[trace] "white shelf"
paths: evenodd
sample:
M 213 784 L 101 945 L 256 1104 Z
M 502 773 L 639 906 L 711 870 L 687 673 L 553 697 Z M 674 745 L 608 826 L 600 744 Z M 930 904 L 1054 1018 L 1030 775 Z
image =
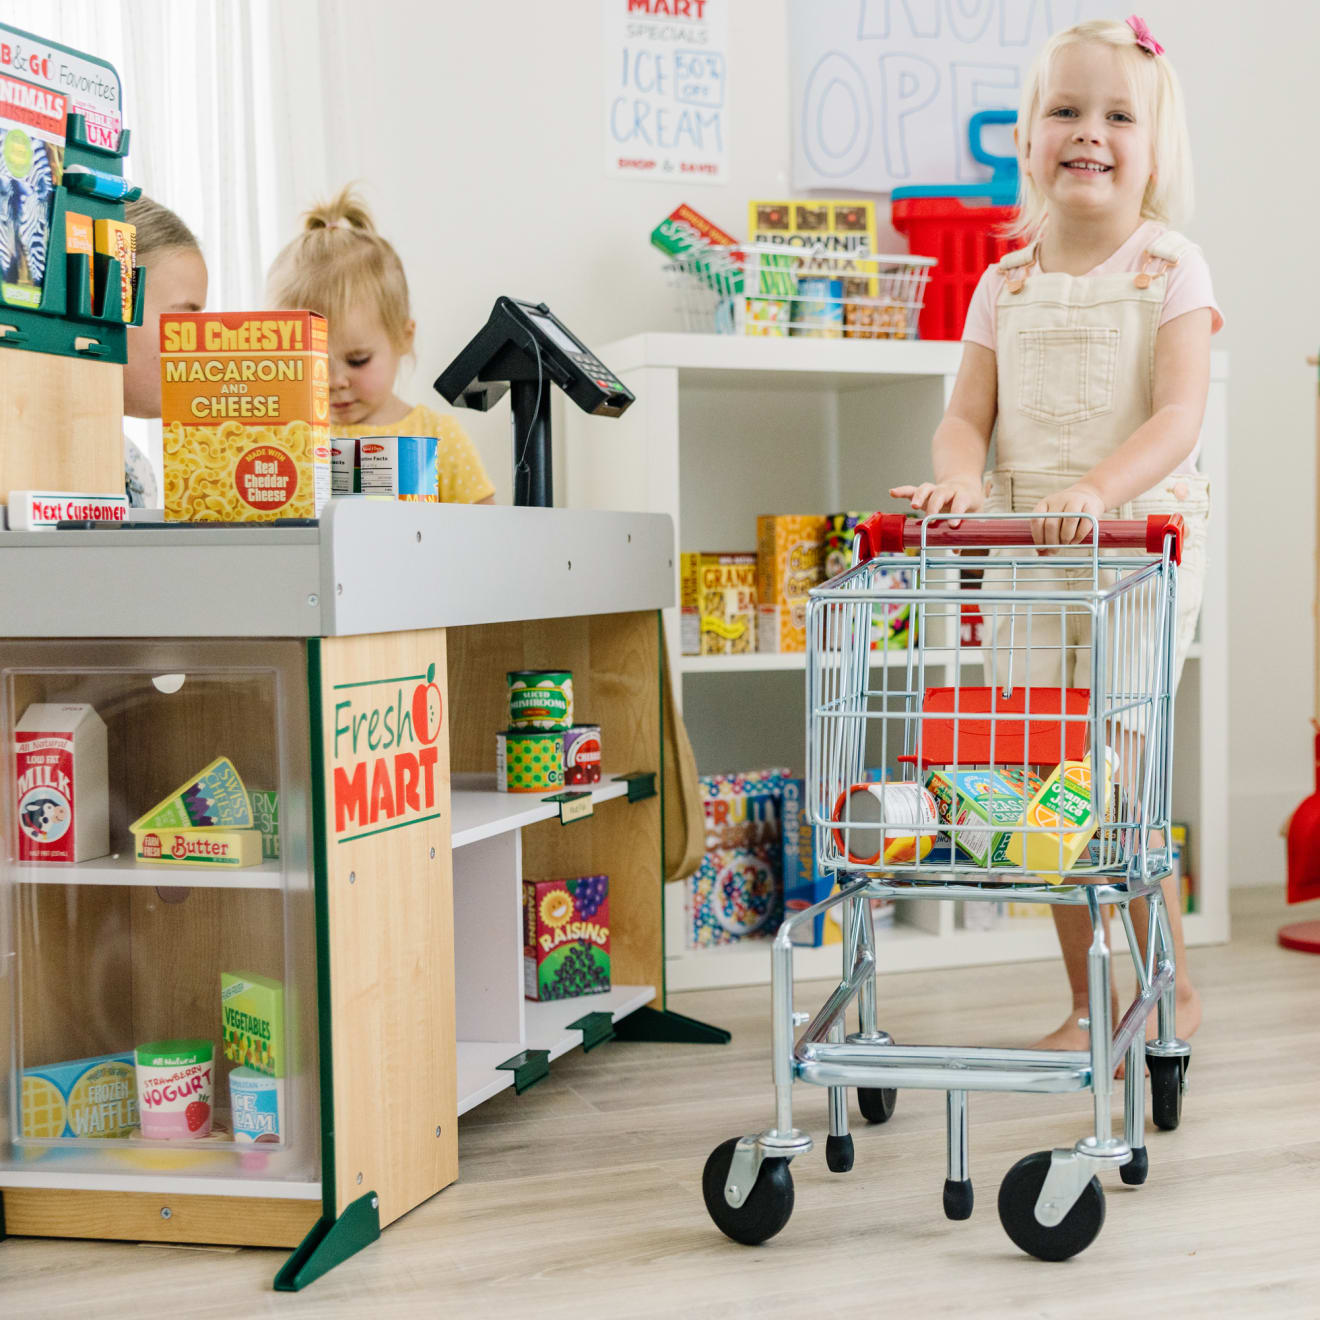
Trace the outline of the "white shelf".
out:
M 458 1114 L 462 1114 L 514 1084 L 513 1071 L 497 1069 L 497 1065 L 525 1050 L 535 1049 L 547 1050 L 552 1061 L 582 1044 L 582 1032 L 569 1029 L 569 1024 L 592 1012 L 609 1011 L 616 1022 L 655 999 L 656 991 L 653 986 L 615 986 L 607 993 L 545 1002 L 526 1001 L 526 1042 L 457 1042 Z
M 322 1183 L 247 1177 L 216 1177 L 174 1173 L 166 1174 L 69 1172 L 65 1173 L 35 1169 L 0 1169 L 0 1186 L 6 1189 L 23 1187 L 128 1193 L 146 1193 L 164 1196 L 205 1195 L 303 1200 L 319 1200 L 322 1195 Z
M 876 930 L 878 972 L 883 973 L 971 966 L 1058 958 L 1059 946 L 1052 919 L 1005 918 L 997 927 L 982 931 L 957 930 L 939 935 L 901 921 L 888 929 Z M 770 983 L 770 940 L 762 939 L 710 950 L 689 950 L 666 960 L 666 981 L 669 991 L 710 989 Z M 841 950 L 838 944 L 815 947 L 795 947 L 793 959 L 794 981 L 837 979 L 841 969 Z M 1188 946 L 1215 942 L 1218 936 L 1205 914 L 1195 913 L 1184 916 L 1184 937 Z M 1126 965 L 1126 945 L 1111 945 L 1118 966 Z
M 501 792 L 495 788 L 495 774 L 460 773 L 451 776 L 451 817 L 452 847 L 457 848 L 559 816 L 559 804 L 546 799 L 561 792 L 581 792 L 589 787 L 594 805 L 627 795 L 627 782 L 614 782 L 611 773 L 602 773 L 602 782 L 593 786 L 567 785 L 546 795 Z
M 680 668 L 683 673 L 744 673 L 748 672 L 805 670 L 806 652 L 770 653 L 757 653 L 735 655 L 685 655 L 680 658 Z M 874 652 L 869 663 L 871 668 L 905 668 L 908 662 L 906 649 L 887 652 Z M 947 661 L 936 659 L 927 659 L 927 668 L 946 667 Z
M 112 854 L 75 864 L 40 863 L 14 866 L 11 874 L 18 883 L 35 884 L 136 886 L 159 888 L 277 889 L 282 887 L 282 863 L 276 859 L 246 868 L 208 869 L 200 866 L 139 864 L 130 854 Z

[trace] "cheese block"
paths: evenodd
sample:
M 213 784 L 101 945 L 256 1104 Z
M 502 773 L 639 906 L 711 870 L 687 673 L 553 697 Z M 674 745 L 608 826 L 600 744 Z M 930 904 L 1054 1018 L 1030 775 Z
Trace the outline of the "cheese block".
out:
M 249 794 L 230 759 L 222 756 L 210 763 L 189 782 L 152 808 L 129 827 L 135 833 L 151 829 L 174 830 L 200 828 L 246 830 L 254 826 Z

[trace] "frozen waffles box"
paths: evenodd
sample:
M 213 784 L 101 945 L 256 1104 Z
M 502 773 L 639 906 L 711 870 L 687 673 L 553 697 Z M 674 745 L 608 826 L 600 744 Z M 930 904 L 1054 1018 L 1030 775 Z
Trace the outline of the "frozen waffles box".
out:
M 317 517 L 332 491 L 325 319 L 309 311 L 162 314 L 160 326 L 165 517 L 169 521 L 242 521 Z
M 134 1059 L 133 1051 L 31 1067 L 23 1071 L 21 1081 L 21 1133 L 25 1140 L 77 1138 L 116 1138 L 130 1136 L 139 1122 Z
M 757 519 L 757 648 L 761 653 L 801 652 L 806 650 L 806 611 L 808 592 L 824 580 L 824 519 L 817 515 L 765 515 Z

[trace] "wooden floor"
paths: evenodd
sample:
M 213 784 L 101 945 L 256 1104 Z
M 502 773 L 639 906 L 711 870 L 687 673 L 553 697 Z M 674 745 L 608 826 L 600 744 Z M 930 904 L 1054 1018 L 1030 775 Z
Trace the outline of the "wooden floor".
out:
M 941 1215 L 945 1104 L 941 1093 L 903 1092 L 890 1125 L 855 1129 L 856 1167 L 849 1176 L 830 1175 L 824 1164 L 825 1092 L 798 1087 L 798 1121 L 822 1141 L 793 1167 L 796 1210 L 783 1234 L 759 1249 L 739 1247 L 716 1232 L 703 1209 L 698 1180 L 707 1152 L 726 1137 L 761 1129 L 770 1117 L 768 993 L 762 988 L 675 995 L 675 1010 L 731 1028 L 735 1040 L 725 1048 L 613 1044 L 556 1062 L 549 1078 L 520 1099 L 506 1092 L 463 1120 L 460 1182 L 388 1229 L 382 1239 L 298 1296 L 270 1290 L 281 1253 L 13 1239 L 0 1245 L 0 1314 L 7 1319 L 72 1316 L 248 1317 L 281 1314 L 334 1317 L 699 1317 L 876 1315 L 897 1317 L 1306 1316 L 1320 1313 L 1320 959 L 1282 950 L 1273 941 L 1277 925 L 1315 912 L 1288 911 L 1274 892 L 1254 890 L 1235 896 L 1233 944 L 1193 952 L 1190 964 L 1207 1006 L 1180 1131 L 1149 1133 L 1150 1179 L 1141 1189 L 1107 1178 L 1108 1221 L 1089 1251 L 1062 1266 L 1040 1263 L 1017 1252 L 999 1226 L 994 1204 L 1001 1175 L 1024 1153 L 1074 1141 L 1086 1131 L 1090 1097 L 972 1097 L 971 1161 L 978 1205 L 971 1221 L 952 1224 Z M 1060 966 L 1039 964 L 881 978 L 882 1023 L 900 1040 L 1022 1044 L 1062 1016 Z

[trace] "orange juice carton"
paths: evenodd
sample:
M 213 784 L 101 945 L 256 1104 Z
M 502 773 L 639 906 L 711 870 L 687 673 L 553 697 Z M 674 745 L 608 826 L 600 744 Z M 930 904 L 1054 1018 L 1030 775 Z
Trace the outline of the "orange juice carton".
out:
M 106 855 L 109 851 L 108 756 L 106 726 L 91 705 L 84 703 L 35 703 L 28 706 L 15 729 L 15 771 L 19 861 L 73 863 Z
M 167 521 L 242 521 L 318 517 L 332 490 L 325 318 L 309 311 L 162 314 L 160 325 L 165 516 Z
M 757 639 L 759 652 L 803 652 L 806 648 L 806 611 L 808 590 L 824 581 L 824 519 L 816 515 L 764 515 L 757 520 Z
M 681 561 L 681 576 L 685 603 L 681 636 L 683 654 L 739 654 L 755 652 L 757 632 L 756 555 L 749 553 L 704 553 L 683 555 Z
M 1009 839 L 1006 855 L 1011 864 L 1025 867 L 1054 883 L 1073 867 L 1088 847 L 1109 808 L 1119 760 L 1111 748 L 1105 748 L 1103 760 L 1103 783 L 1096 784 L 1090 754 L 1079 761 L 1069 760 L 1056 767 L 1030 800 L 1023 823 L 1039 832 L 1018 829 Z M 1099 798 L 1098 810 L 1093 811 L 1093 797 Z
M 116 1138 L 129 1136 L 139 1121 L 133 1051 L 26 1068 L 21 1081 L 21 1130 L 24 1140 L 73 1138 Z
M 285 1038 L 284 987 L 279 980 L 247 972 L 222 972 L 220 996 L 223 1054 L 228 1061 L 270 1076 L 285 1077 L 288 1063 Z
M 134 274 L 136 255 L 136 227 L 126 222 L 110 219 L 95 219 L 94 224 L 94 263 L 108 274 L 110 260 L 118 261 L 119 265 L 117 289 L 106 287 L 104 291 L 104 314 L 108 316 L 113 313 L 126 322 L 133 320 Z

